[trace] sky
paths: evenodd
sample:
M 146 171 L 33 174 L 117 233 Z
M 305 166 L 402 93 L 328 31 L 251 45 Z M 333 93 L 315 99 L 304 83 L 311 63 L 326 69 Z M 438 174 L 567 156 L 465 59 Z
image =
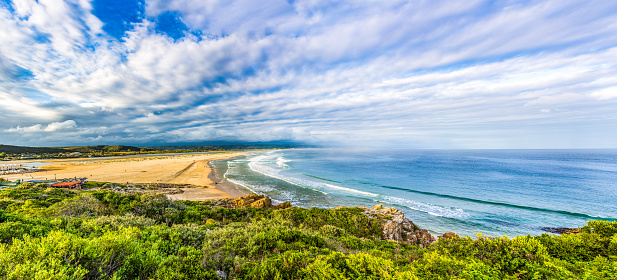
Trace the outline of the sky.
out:
M 34 146 L 124 144 L 147 145 L 220 141 L 287 142 L 358 147 L 464 149 L 550 149 L 617 148 L 617 1 L 569 0 L 505 1 L 293 0 L 282 1 L 268 0 L 94 0 L 0 0 L 0 144 Z

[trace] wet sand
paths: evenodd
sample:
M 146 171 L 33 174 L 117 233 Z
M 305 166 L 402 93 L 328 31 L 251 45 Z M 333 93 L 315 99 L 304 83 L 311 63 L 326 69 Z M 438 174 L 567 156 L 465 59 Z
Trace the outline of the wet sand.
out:
M 216 177 L 209 164 L 210 161 L 235 157 L 247 154 L 243 152 L 223 152 L 219 153 L 170 155 L 146 157 L 128 157 L 108 159 L 103 158 L 99 159 L 41 160 L 36 162 L 49 163 L 49 165 L 41 166 L 37 172 L 3 176 L 12 181 L 19 179 L 28 181 L 35 180 L 74 178 L 86 178 L 90 181 L 107 182 L 126 184 L 166 183 L 173 184 L 188 184 L 200 187 L 188 188 L 183 188 L 184 193 L 168 196 L 173 199 L 192 200 L 201 200 L 240 197 L 248 192 L 232 184 L 227 184 Z
M 234 183 L 224 178 L 222 174 L 218 174 L 211 161 L 208 164 L 211 170 L 212 170 L 208 176 L 211 181 L 215 184 L 217 188 L 222 190 L 230 194 L 232 198 L 248 195 L 254 194 L 255 193 L 243 186 Z

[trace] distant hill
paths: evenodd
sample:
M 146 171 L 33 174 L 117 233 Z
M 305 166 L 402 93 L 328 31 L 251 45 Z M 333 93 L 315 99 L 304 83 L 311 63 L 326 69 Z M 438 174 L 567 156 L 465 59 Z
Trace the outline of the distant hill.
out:
M 0 145 L 0 153 L 13 154 L 40 154 L 51 153 L 49 154 L 58 153 L 64 153 L 68 152 L 65 148 L 49 147 L 30 147 L 18 146 L 4 145 Z
M 51 154 L 56 153 L 79 152 L 84 153 L 107 152 L 136 152 L 145 150 L 146 151 L 152 151 L 152 149 L 131 146 L 115 145 L 82 146 L 64 147 L 28 147 L 22 146 L 0 145 L 0 153 L 13 154 Z
M 300 143 L 284 142 L 214 142 L 212 143 L 181 143 L 165 145 L 149 146 L 147 147 L 157 150 L 213 150 L 211 151 L 220 150 L 238 150 L 261 149 L 279 149 L 302 148 L 317 148 L 318 146 Z
M 202 151 L 232 150 L 267 149 L 309 148 L 317 147 L 311 145 L 291 143 L 244 143 L 222 142 L 220 143 L 194 144 L 184 144 L 166 145 L 142 147 L 118 145 L 75 146 L 59 147 L 33 147 L 4 145 L 0 145 L 0 153 L 13 154 L 43 154 L 66 153 L 76 152 L 87 153 L 109 153 L 126 152 L 169 151 L 197 150 Z
M 152 149 L 131 146 L 115 145 L 99 145 L 95 146 L 84 146 L 68 147 L 65 148 L 73 151 L 85 153 L 98 152 L 138 152 L 142 150 L 147 151 L 152 151 Z

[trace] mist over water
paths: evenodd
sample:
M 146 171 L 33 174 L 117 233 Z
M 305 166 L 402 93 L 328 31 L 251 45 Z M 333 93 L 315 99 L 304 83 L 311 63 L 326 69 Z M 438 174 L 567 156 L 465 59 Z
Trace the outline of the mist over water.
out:
M 215 162 L 219 174 L 260 194 L 265 194 L 277 201 L 290 201 L 293 205 L 302 207 L 373 206 L 378 203 L 399 208 L 418 225 L 438 234 L 451 231 L 464 235 L 479 233 L 495 236 L 537 235 L 543 233 L 541 227 L 579 227 L 591 219 L 617 220 L 617 150 L 380 150 L 306 149 L 258 152 L 245 157 Z

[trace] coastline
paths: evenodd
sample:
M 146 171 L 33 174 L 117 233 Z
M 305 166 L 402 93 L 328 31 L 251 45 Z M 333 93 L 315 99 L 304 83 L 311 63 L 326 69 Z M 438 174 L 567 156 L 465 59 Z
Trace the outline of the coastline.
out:
M 223 175 L 219 174 L 213 163 L 216 160 L 208 161 L 208 166 L 211 172 L 209 173 L 208 178 L 213 182 L 212 185 L 218 189 L 229 194 L 230 198 L 235 198 L 248 195 L 255 194 L 254 192 L 247 188 L 243 186 L 234 183 L 230 181 L 223 177 Z M 227 159 L 227 160 L 232 159 L 238 156 Z
M 29 181 L 74 178 L 85 178 L 90 181 L 107 182 L 122 184 L 170 184 L 191 185 L 195 187 L 180 188 L 184 193 L 167 195 L 170 199 L 199 201 L 217 199 L 234 198 L 246 195 L 252 192 L 216 176 L 216 170 L 210 162 L 216 160 L 232 158 L 246 154 L 246 152 L 220 152 L 222 153 L 190 154 L 148 157 L 131 157 L 103 159 L 59 160 L 41 160 L 45 165 L 33 172 L 5 176 L 11 180 L 22 180 Z

